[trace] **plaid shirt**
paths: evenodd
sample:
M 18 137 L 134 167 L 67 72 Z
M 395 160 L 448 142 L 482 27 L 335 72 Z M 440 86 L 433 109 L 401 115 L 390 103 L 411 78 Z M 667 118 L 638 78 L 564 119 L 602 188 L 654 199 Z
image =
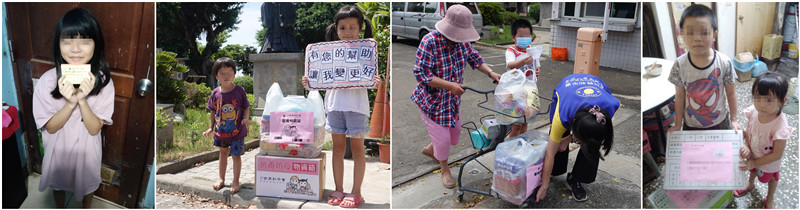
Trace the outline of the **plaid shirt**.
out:
M 468 62 L 474 70 L 485 62 L 480 56 L 477 50 L 474 49 L 470 43 L 459 43 L 455 45 L 448 45 L 446 38 L 437 30 L 435 30 L 423 37 L 417 50 L 415 65 L 413 71 L 418 84 L 411 96 L 411 100 L 415 102 L 424 113 L 433 121 L 442 126 L 455 128 L 455 122 L 459 116 L 460 96 L 452 94 L 448 89 L 429 86 L 430 81 L 435 77 L 448 81 L 463 84 L 463 69 Z

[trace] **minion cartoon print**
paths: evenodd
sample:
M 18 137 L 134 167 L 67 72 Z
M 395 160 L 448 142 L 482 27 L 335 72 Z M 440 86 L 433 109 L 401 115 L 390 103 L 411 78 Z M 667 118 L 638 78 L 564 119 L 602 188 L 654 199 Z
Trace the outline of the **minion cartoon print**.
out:
M 234 133 L 238 132 L 237 128 L 238 128 L 236 121 L 238 114 L 233 104 L 224 104 L 221 109 L 221 113 L 219 117 L 217 117 L 217 130 L 221 133 Z
M 688 106 L 687 111 L 690 117 L 694 117 L 704 126 L 708 126 L 712 125 L 714 120 L 720 115 L 720 110 L 714 110 L 721 99 L 720 88 L 720 84 L 717 78 L 720 76 L 720 69 L 716 68 L 707 78 L 697 80 L 689 84 L 686 89 L 689 99 L 687 102 Z

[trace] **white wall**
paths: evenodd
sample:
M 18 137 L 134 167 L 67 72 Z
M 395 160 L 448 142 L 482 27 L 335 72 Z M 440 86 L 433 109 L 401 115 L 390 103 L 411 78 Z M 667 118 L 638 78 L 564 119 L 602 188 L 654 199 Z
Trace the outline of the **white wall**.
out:
M 718 50 L 724 54 L 732 58 L 735 56 L 736 28 L 736 2 L 720 2 L 716 4 L 716 9 L 718 24 L 718 31 L 717 42 Z
M 669 8 L 667 2 L 654 2 L 655 10 L 655 16 L 658 27 L 657 27 L 659 34 L 660 39 L 663 52 L 666 60 L 677 60 L 676 51 L 674 42 L 675 38 L 672 31 L 670 18 L 669 15 Z
M 736 2 L 718 2 L 715 9 L 717 14 L 718 28 L 718 37 L 717 35 L 718 50 L 724 54 L 732 58 L 735 54 L 736 28 Z M 672 30 L 668 4 L 665 2 L 655 2 L 655 13 L 661 43 L 665 59 L 670 60 L 675 60 L 677 56 L 675 46 L 675 37 Z

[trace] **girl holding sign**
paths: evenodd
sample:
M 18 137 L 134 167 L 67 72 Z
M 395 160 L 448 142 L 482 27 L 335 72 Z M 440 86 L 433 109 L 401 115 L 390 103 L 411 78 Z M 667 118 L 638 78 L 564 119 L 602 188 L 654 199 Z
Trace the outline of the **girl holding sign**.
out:
M 366 89 L 333 89 L 326 91 L 325 100 L 325 107 L 327 116 L 326 129 L 332 133 L 333 143 L 333 171 L 336 190 L 328 196 L 327 203 L 347 208 L 358 208 L 364 201 L 361 192 L 361 186 L 364 178 L 365 164 L 364 147 L 364 138 L 369 130 L 369 101 Z M 341 8 L 334 16 L 333 24 L 327 26 L 326 41 L 351 40 L 358 40 L 363 25 L 365 29 L 363 38 L 372 38 L 372 27 L 369 21 L 365 19 L 358 7 L 352 5 Z M 347 136 L 350 136 L 350 142 L 354 163 L 353 187 L 350 194 L 343 193 L 343 180 L 344 156 Z M 382 84 L 379 75 L 374 76 L 375 88 Z M 304 86 L 308 87 L 308 77 L 304 76 L 302 80 Z
M 104 52 L 104 39 L 97 20 L 87 9 L 76 8 L 63 15 L 56 24 L 54 39 L 54 69 L 49 70 L 42 75 L 34 90 L 32 110 L 37 128 L 42 131 L 42 140 L 45 148 L 39 190 L 43 191 L 48 187 L 53 188 L 55 202 L 58 208 L 65 208 L 65 191 L 73 192 L 78 201 L 83 201 L 83 207 L 87 208 L 91 206 L 93 192 L 99 187 L 100 183 L 102 149 L 100 132 L 103 126 L 112 124 L 115 91 Z M 80 65 L 90 64 L 90 70 L 88 77 L 82 79 L 78 88 L 74 87 L 68 76 L 73 74 L 62 72 L 61 64 Z

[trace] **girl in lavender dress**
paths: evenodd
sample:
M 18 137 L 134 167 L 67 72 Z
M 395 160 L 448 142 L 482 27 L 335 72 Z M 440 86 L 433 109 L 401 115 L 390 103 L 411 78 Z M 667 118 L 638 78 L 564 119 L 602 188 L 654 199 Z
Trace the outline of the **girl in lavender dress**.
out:
M 115 91 L 104 52 L 104 40 L 98 22 L 88 10 L 81 8 L 76 8 L 63 15 L 57 22 L 54 35 L 54 68 L 43 73 L 34 89 L 33 102 L 33 112 L 37 128 L 41 131 L 45 151 L 43 159 L 39 190 L 43 191 L 48 187 L 53 189 L 56 206 L 65 208 L 65 191 L 72 192 L 77 200 L 82 202 L 84 208 L 90 207 L 93 193 L 99 186 L 101 182 L 100 174 L 102 153 L 101 130 L 103 126 L 112 124 Z M 91 64 L 91 71 L 76 88 L 62 71 L 61 64 Z

